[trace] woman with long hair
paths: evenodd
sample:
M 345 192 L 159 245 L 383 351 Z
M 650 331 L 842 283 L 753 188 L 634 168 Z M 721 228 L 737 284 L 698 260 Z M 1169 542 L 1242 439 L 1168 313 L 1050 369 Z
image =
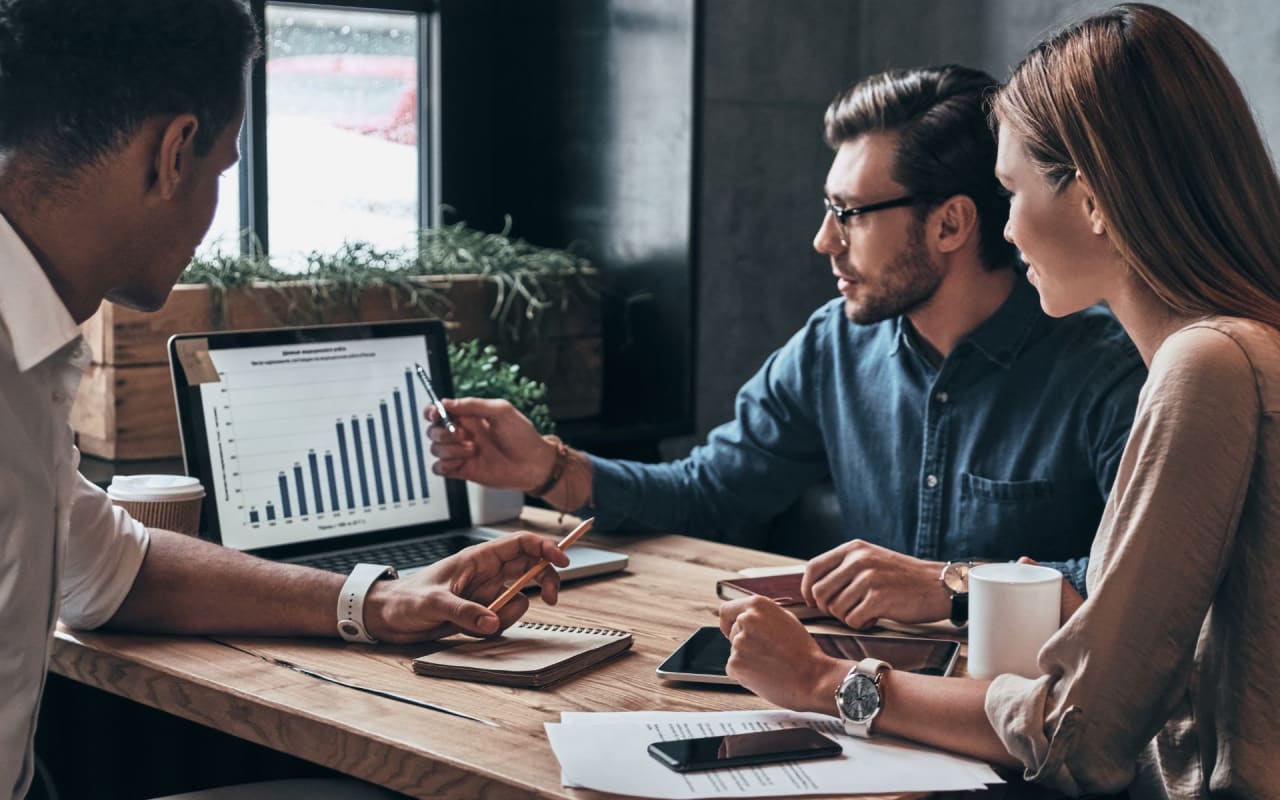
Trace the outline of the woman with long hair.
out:
M 999 134 L 998 176 L 1013 197 L 1006 235 L 1022 252 L 1046 313 L 1060 317 L 1105 300 L 1131 337 L 1151 370 L 1095 543 L 1087 578 L 1089 595 L 1039 653 L 1039 678 L 1002 675 L 991 681 L 944 679 L 888 670 L 878 675 L 875 730 L 1025 769 L 1025 776 L 1074 794 L 1128 788 L 1132 797 L 1280 796 L 1280 740 L 1273 717 L 1280 708 L 1280 266 L 1280 182 L 1241 89 L 1210 44 L 1174 14 L 1152 6 L 1128 3 L 1075 24 L 1035 47 L 992 101 Z M 823 655 L 787 611 L 755 598 L 726 604 L 720 623 L 734 645 L 728 673 L 766 698 L 791 707 L 833 714 L 833 693 L 854 666 Z

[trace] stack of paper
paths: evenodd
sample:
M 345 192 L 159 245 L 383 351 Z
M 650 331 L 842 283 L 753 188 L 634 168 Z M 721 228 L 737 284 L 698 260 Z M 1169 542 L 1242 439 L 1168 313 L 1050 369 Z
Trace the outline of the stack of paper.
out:
M 979 790 L 1003 781 L 986 763 L 890 739 L 865 740 L 847 735 L 837 721 L 827 716 L 776 710 L 736 712 L 625 712 L 591 713 L 563 712 L 560 723 L 546 723 L 547 736 L 561 766 L 563 785 L 625 795 L 659 798 L 746 797 L 834 794 Z M 687 773 L 673 772 L 647 754 L 650 742 L 795 727 L 810 726 L 841 743 L 844 753 L 838 758 Z

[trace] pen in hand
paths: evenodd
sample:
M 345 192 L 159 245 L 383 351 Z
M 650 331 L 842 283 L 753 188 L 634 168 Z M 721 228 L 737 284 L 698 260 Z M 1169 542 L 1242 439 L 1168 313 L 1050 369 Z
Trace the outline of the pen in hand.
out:
M 488 609 L 496 613 L 513 598 L 544 569 L 551 565 L 546 559 L 542 559 L 518 578 L 494 600 L 488 605 Z M 585 520 L 560 541 L 557 545 L 561 550 L 568 548 L 589 531 L 594 521 L 594 517 Z
M 421 364 L 414 363 L 415 370 L 427 393 L 429 402 L 433 405 L 439 415 L 439 424 L 443 425 L 450 433 L 457 434 L 458 428 L 449 416 L 440 398 L 436 393 L 427 373 Z

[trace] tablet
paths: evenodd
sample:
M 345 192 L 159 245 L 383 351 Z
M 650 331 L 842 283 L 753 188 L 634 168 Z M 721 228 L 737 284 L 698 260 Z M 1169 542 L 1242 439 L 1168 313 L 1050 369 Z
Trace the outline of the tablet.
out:
M 866 657 L 873 657 L 889 663 L 896 669 L 931 675 L 945 676 L 951 673 L 959 652 L 959 642 L 939 639 L 865 634 L 832 634 L 814 633 L 813 637 L 824 652 L 837 658 L 856 661 Z M 737 684 L 725 673 L 731 645 L 717 627 L 702 627 L 691 636 L 657 669 L 658 676 L 666 680 L 724 684 Z

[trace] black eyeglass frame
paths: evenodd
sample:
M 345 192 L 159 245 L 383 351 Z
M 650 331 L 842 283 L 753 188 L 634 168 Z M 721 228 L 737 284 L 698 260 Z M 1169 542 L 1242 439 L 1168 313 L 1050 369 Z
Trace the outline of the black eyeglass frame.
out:
M 850 219 L 877 211 L 920 204 L 926 200 L 914 195 L 905 195 L 900 197 L 860 206 L 846 208 L 833 203 L 829 197 L 823 196 L 825 213 L 834 216 L 841 227 L 845 227 Z

